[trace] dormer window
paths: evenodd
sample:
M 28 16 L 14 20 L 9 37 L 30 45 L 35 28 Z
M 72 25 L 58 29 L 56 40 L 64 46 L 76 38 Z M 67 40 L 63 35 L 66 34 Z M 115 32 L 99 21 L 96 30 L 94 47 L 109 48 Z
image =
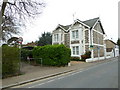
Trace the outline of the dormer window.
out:
M 74 30 L 76 31 L 72 31 L 72 39 L 78 39 L 78 30 Z

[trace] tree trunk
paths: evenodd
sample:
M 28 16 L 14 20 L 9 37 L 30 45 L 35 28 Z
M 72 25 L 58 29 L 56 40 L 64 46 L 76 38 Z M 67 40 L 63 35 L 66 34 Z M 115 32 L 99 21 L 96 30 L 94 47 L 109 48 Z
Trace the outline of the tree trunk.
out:
M 2 4 L 2 7 L 0 13 L 2 16 L 3 17 L 5 10 L 8 0 L 4 0 Z

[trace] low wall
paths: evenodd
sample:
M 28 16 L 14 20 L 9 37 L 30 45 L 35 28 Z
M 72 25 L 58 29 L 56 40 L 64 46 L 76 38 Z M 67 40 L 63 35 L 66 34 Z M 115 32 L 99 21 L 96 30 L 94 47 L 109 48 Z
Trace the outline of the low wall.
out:
M 101 60 L 105 59 L 105 57 L 98 57 L 100 58 L 96 57 L 98 58 L 92 58 L 86 59 L 86 62 L 91 62 Z

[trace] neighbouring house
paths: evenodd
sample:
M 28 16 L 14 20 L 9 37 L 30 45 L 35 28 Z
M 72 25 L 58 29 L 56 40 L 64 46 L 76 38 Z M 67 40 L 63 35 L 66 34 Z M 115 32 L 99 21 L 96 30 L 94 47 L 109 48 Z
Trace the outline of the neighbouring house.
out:
M 22 48 L 26 49 L 31 50 L 38 45 L 36 43 L 32 41 L 32 42 L 25 44 L 22 45 Z
M 73 23 L 69 25 L 65 25 L 67 26 L 61 25 L 59 24 L 52 33 L 52 44 L 63 44 L 70 48 L 71 50 L 71 56 L 74 57 L 80 57 L 81 59 L 81 55 L 82 55 L 87 51 L 91 51 L 91 58 L 94 59 L 92 58 L 104 57 L 105 55 L 105 45 L 104 43 L 105 33 L 103 28 L 99 17 L 97 18 L 96 18 L 84 21 L 81 21 L 78 19 L 75 20 L 74 23 Z
M 107 39 L 105 40 L 106 48 L 106 57 L 115 57 L 119 56 L 119 46 L 114 42 L 111 40 Z

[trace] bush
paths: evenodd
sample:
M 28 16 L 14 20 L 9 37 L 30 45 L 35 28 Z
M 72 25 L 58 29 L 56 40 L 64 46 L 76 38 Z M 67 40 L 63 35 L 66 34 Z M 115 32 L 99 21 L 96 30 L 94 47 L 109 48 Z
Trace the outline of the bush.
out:
M 58 66 L 64 66 L 68 64 L 69 61 L 70 63 L 70 56 L 71 52 L 69 48 L 68 48 L 63 45 L 48 45 L 44 46 L 39 46 L 34 48 L 33 51 L 33 57 L 36 58 L 36 63 L 37 63 L 41 64 L 40 59 L 41 57 L 42 59 L 42 63 L 43 65 Z
M 3 46 L 2 47 L 2 78 L 9 76 L 16 75 L 14 74 L 18 73 L 19 69 L 19 59 L 20 58 L 19 54 L 20 56 L 19 49 L 14 47 L 10 47 L 6 45 L 5 45 Z
M 71 61 L 80 61 L 80 58 L 78 57 L 71 57 Z
M 84 55 L 81 55 L 81 58 L 84 62 L 87 58 L 91 58 L 91 52 L 90 51 L 86 51 Z
M 27 57 L 32 58 L 33 57 L 32 52 L 32 50 L 22 49 L 21 50 L 21 59 L 23 60 L 27 60 Z

